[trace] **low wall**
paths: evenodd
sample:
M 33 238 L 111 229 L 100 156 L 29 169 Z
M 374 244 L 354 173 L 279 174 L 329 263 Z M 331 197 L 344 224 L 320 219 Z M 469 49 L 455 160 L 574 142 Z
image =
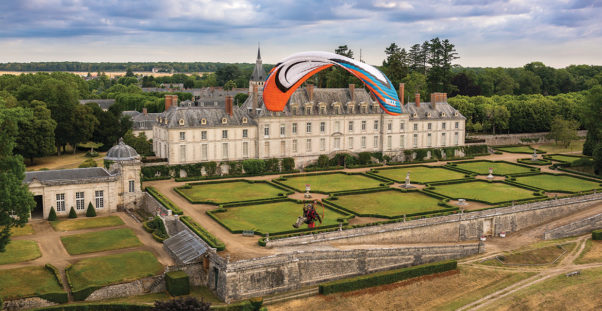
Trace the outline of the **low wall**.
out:
M 602 213 L 590 217 L 549 230 L 544 232 L 544 239 L 548 240 L 551 239 L 556 239 L 580 235 L 590 233 L 595 230 L 602 228 Z
M 485 251 L 482 242 L 456 245 L 393 248 L 344 250 L 306 251 L 290 253 L 228 263 L 224 271 L 220 271 L 221 296 L 226 302 L 268 295 L 293 290 L 323 282 L 381 271 L 445 260 L 462 258 Z
M 483 235 L 497 235 L 502 232 L 514 232 L 529 227 L 542 224 L 587 208 L 602 201 L 602 193 L 519 205 L 453 215 L 428 218 L 403 222 L 329 232 L 272 240 L 266 243 L 266 247 L 284 247 L 296 245 L 325 244 L 335 241 L 339 243 L 354 244 L 388 243 L 454 242 L 459 241 L 476 240 Z
M 24 298 L 5 301 L 3 305 L 4 308 L 0 308 L 0 310 L 9 310 L 7 311 L 22 310 L 46 307 L 53 306 L 59 304 L 37 297 L 32 297 L 28 298 Z
M 521 138 L 533 139 L 534 138 L 539 139 L 538 143 L 550 142 L 550 140 L 545 137 L 550 133 L 546 132 L 539 132 L 537 133 L 531 133 L 509 134 L 487 135 L 470 135 L 469 138 L 473 139 L 482 139 L 486 140 L 477 144 L 498 145 L 505 145 L 528 144 L 532 144 L 535 142 L 522 142 Z M 578 136 L 583 137 L 587 135 L 587 130 L 582 130 L 578 132 Z
M 166 290 L 164 279 L 164 275 L 161 275 L 139 279 L 131 282 L 105 286 L 91 293 L 84 301 L 96 301 L 117 298 L 134 296 L 162 292 Z

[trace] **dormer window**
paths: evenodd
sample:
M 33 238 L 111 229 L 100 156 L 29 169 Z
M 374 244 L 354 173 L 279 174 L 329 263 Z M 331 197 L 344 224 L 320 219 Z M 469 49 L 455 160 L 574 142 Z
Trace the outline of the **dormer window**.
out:
M 415 118 L 417 117 L 417 113 L 415 112 L 411 115 Z
M 222 120 L 222 124 L 227 124 L 227 118 L 222 118 L 221 122 Z
M 442 112 L 441 115 L 442 117 L 446 117 L 446 113 L 444 112 Z
M 164 124 L 167 125 L 168 124 L 168 120 L 166 119 L 164 119 Z
M 431 117 L 431 113 L 429 112 L 428 111 L 426 115 L 429 119 Z
M 248 123 L 248 119 L 245 117 L 242 118 L 242 123 L 245 124 L 247 124 Z
M 207 124 L 207 120 L 204 118 L 201 119 L 201 124 L 204 125 L 206 125 Z
M 183 126 L 185 123 L 183 119 L 180 119 L 178 122 L 180 126 Z
M 305 114 L 307 115 L 311 115 L 312 109 L 312 107 L 310 106 L 306 106 L 305 109 Z
M 459 113 L 457 112 L 459 111 L 455 111 L 454 113 L 454 117 L 455 115 L 457 117 Z

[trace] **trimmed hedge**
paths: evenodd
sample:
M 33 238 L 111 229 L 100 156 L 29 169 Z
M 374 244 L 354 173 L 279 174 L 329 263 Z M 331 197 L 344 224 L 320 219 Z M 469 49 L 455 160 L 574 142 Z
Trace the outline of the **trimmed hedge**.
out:
M 165 207 L 171 210 L 174 215 L 182 215 L 183 211 L 178 207 L 170 200 L 157 191 L 154 187 L 148 186 L 144 189 Z
M 57 303 L 67 303 L 68 301 L 68 294 L 65 292 L 50 292 L 52 293 L 38 294 L 37 297 L 48 300 L 49 301 Z
M 533 161 L 529 158 L 523 158 L 521 159 L 517 159 L 517 162 L 522 164 L 533 165 L 550 165 L 553 163 L 549 160 L 547 159 L 539 159 L 535 161 Z
M 153 238 L 157 241 L 162 243 L 165 239 L 169 238 L 165 226 L 163 222 L 159 216 L 154 216 L 156 217 L 151 220 L 147 221 L 143 223 L 143 228 L 148 232 L 152 234 Z
M 94 207 L 90 201 L 86 212 L 86 217 L 96 217 L 97 215 Z
M 72 296 L 75 301 L 84 301 L 90 294 L 99 289 L 104 287 L 106 286 L 89 286 L 76 291 L 72 291 Z
M 114 303 L 112 304 L 72 304 L 68 305 L 47 307 L 35 309 L 37 311 L 106 311 L 145 311 L 149 311 L 153 309 L 153 305 L 141 305 L 121 303 Z
M 200 225 L 193 220 L 188 216 L 181 216 L 179 219 L 194 232 L 202 239 L 212 247 L 217 249 L 215 250 L 220 251 L 225 250 L 225 244 L 220 240 L 216 237 L 210 233 Z
M 166 273 L 165 282 L 167 291 L 173 296 L 186 295 L 190 293 L 189 278 L 187 274 L 183 271 L 174 271 Z
M 45 268 L 54 274 L 55 277 L 58 283 L 61 287 L 63 287 L 63 283 L 61 278 L 60 275 L 58 268 L 57 268 L 51 264 L 45 264 Z
M 339 292 L 346 292 L 371 287 L 389 284 L 408 279 L 426 275 L 448 271 L 457 269 L 457 263 L 454 259 L 449 261 L 447 261 L 410 267 L 389 271 L 382 272 L 346 279 L 329 282 L 320 285 L 319 290 L 320 294 L 326 295 Z
M 205 182 L 188 183 L 183 186 L 177 187 L 173 189 L 180 195 L 192 204 L 204 204 L 217 205 L 221 204 L 226 205 L 240 203 L 251 203 L 272 202 L 273 199 L 285 197 L 294 193 L 294 192 L 289 189 L 282 186 L 282 185 L 262 180 L 254 181 L 256 180 L 236 179 L 230 180 L 217 180 Z M 217 203 L 213 201 L 194 200 L 180 190 L 183 189 L 190 189 L 192 186 L 197 185 L 218 184 L 221 183 L 230 183 L 233 182 L 246 182 L 250 184 L 259 183 L 264 183 L 274 187 L 280 190 L 284 191 L 284 193 L 280 194 L 276 197 L 260 199 L 252 200 L 242 200 Z
M 228 311 L 257 311 L 266 310 L 263 306 L 263 298 L 259 297 L 260 298 L 254 298 L 240 302 L 231 304 L 211 306 L 211 310 Z
M 598 230 L 596 230 L 592 232 L 592 240 L 602 240 L 602 229 Z

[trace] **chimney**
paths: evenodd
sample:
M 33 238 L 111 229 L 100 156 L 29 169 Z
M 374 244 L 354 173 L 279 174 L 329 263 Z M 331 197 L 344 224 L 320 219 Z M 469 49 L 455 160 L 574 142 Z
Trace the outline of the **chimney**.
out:
M 399 93 L 400 101 L 401 105 L 404 105 L 405 97 L 404 99 L 405 85 L 404 83 L 400 83 L 399 86 Z
M 349 90 L 351 97 L 351 102 L 355 102 L 355 84 L 349 84 Z
M 252 109 L 252 113 L 255 114 L 258 107 L 258 87 L 255 83 L 255 85 L 253 85 L 253 92 L 252 97 L 253 95 Z
M 310 103 L 311 101 L 312 103 L 313 99 L 314 85 L 312 84 L 307 84 L 306 88 L 308 95 Z
M 165 104 L 165 111 L 169 110 L 169 109 L 172 105 L 172 99 L 171 95 L 166 95 L 164 96 Z
M 148 112 L 146 107 L 143 107 L 143 111 L 142 111 L 145 116 L 146 114 L 147 116 Z
M 430 102 L 433 107 L 434 107 L 435 104 L 437 99 L 437 93 L 431 93 L 430 96 Z
M 232 116 L 233 114 L 233 97 L 229 95 L 225 97 L 225 110 L 228 115 Z
M 442 93 L 442 97 L 441 102 L 446 103 L 447 103 L 447 93 Z
M 415 100 L 416 108 L 419 108 L 420 106 L 420 93 L 416 93 L 415 96 Z

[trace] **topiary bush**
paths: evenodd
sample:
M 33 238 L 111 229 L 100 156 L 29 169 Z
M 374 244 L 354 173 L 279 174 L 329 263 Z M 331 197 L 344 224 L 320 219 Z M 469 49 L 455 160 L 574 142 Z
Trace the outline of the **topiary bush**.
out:
M 602 229 L 598 230 L 596 230 L 592 232 L 592 240 L 602 240 Z
M 56 221 L 57 219 L 57 215 L 55 210 L 54 207 L 51 207 L 51 209 L 49 213 L 48 220 L 49 221 Z
M 97 167 L 97 164 L 95 160 L 93 159 L 88 159 L 83 162 L 83 163 L 79 165 L 79 168 L 86 168 L 93 167 Z
M 166 273 L 165 282 L 167 291 L 173 296 L 186 295 L 190 293 L 189 282 L 189 278 L 187 274 L 183 271 L 174 271 Z
M 71 207 L 70 210 L 68 217 L 71 218 L 77 218 L 77 214 L 74 209 L 75 208 Z
M 95 209 L 90 201 L 86 212 L 86 217 L 97 217 Z

